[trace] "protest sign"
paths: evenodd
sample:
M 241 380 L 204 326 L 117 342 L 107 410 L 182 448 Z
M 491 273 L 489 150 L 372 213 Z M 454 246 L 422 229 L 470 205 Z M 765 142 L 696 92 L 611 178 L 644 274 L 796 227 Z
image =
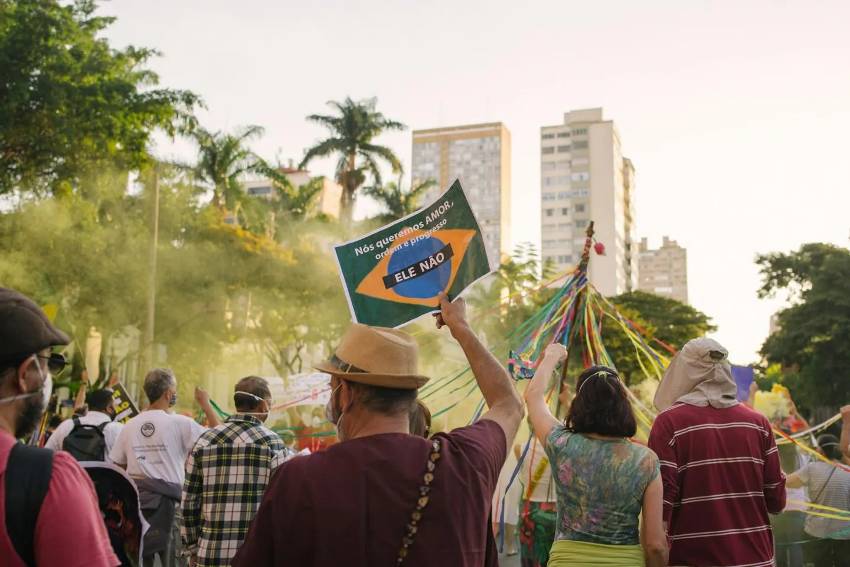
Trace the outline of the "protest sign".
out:
M 492 271 L 478 223 L 458 180 L 451 187 L 432 203 L 407 217 L 389 224 L 367 235 L 334 247 L 342 282 L 354 321 L 375 326 L 398 327 L 438 308 L 437 295 L 444 290 L 452 299 L 473 283 Z
M 121 382 L 114 385 L 113 390 L 114 407 L 116 412 L 115 422 L 125 423 L 135 416 L 139 414 L 139 410 Z

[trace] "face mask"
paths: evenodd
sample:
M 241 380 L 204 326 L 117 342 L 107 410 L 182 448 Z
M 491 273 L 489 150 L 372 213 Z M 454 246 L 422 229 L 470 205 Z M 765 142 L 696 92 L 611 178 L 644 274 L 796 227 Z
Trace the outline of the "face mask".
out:
M 169 407 L 172 407 L 176 405 L 177 401 L 177 394 L 175 391 L 171 396 L 169 400 Z
M 246 396 L 254 399 L 259 402 L 265 402 L 267 407 L 271 410 L 272 402 L 249 392 L 241 391 L 235 391 L 234 399 L 238 395 Z M 268 417 L 269 413 L 268 411 L 264 412 L 246 412 L 238 411 L 239 414 L 246 415 L 250 415 L 257 416 L 264 421 Z
M 41 391 L 43 398 L 43 407 L 45 411 L 48 406 L 52 392 L 53 387 L 52 376 L 49 371 L 45 374 L 38 361 L 36 358 L 35 363 L 43 382 Z
M 46 409 L 52 394 L 53 383 L 51 373 L 47 372 L 46 377 L 36 355 L 33 355 L 34 363 L 42 380 L 42 385 L 39 391 L 30 392 L 0 399 L 0 404 L 13 402 L 17 400 L 27 398 L 41 394 L 42 396 L 43 408 Z
M 47 407 L 52 391 L 52 378 L 49 372 L 45 375 L 36 357 L 33 358 L 42 380 L 41 388 L 37 391 L 25 394 L 10 397 L 0 400 L 0 403 L 5 403 L 21 399 L 27 399 L 23 407 L 15 422 L 15 437 L 22 438 L 29 436 L 34 431 Z M 40 394 L 40 398 L 34 398 Z

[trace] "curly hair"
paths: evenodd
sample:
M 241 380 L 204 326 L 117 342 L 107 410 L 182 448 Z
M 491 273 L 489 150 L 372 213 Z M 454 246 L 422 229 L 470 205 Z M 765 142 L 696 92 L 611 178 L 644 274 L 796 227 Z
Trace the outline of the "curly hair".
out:
M 597 365 L 587 369 L 579 376 L 576 386 L 576 395 L 571 404 L 565 421 L 566 428 L 575 433 L 589 433 L 607 436 L 624 437 L 631 437 L 635 435 L 637 427 L 635 417 L 625 389 L 616 371 L 606 366 Z

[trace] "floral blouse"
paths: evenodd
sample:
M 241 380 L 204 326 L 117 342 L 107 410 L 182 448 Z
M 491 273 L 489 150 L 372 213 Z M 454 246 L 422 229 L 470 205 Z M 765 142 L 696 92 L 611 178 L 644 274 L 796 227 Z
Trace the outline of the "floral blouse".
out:
M 556 427 L 550 434 L 544 448 L 550 460 L 557 493 L 557 539 L 616 545 L 639 545 L 639 517 L 646 488 L 660 473 L 659 459 L 652 450 L 624 439 L 601 440 L 569 432 L 563 427 Z

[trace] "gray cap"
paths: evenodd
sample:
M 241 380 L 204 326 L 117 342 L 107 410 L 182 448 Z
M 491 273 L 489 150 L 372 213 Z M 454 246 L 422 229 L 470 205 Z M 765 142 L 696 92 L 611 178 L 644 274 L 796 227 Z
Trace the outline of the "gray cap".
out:
M 0 363 L 15 363 L 48 347 L 67 344 L 71 341 L 68 336 L 51 323 L 42 309 L 33 301 L 17 291 L 6 288 L 0 288 Z

